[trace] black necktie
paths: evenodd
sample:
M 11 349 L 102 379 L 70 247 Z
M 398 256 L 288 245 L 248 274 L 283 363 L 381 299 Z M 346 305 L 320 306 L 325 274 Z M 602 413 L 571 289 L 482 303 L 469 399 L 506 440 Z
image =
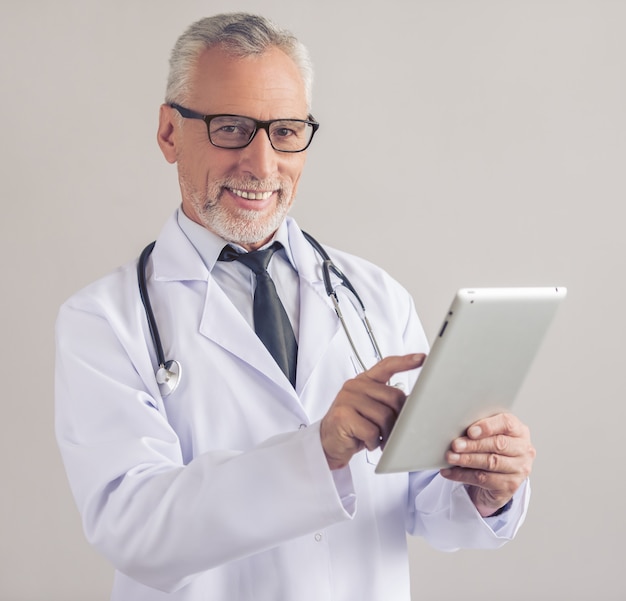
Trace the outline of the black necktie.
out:
M 254 328 L 259 337 L 290 381 L 295 386 L 296 375 L 297 345 L 289 319 L 277 293 L 274 283 L 267 271 L 267 267 L 275 251 L 283 246 L 276 241 L 272 246 L 266 249 L 247 253 L 238 253 L 230 246 L 224 247 L 219 256 L 219 260 L 224 261 L 238 260 L 251 269 L 256 275 L 256 285 L 253 306 Z

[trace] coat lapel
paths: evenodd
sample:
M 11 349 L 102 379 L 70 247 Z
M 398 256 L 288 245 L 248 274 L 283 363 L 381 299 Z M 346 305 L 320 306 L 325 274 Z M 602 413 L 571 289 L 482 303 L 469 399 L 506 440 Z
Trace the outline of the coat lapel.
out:
M 280 389 L 290 394 L 292 398 L 296 396 L 289 382 L 272 357 L 230 300 L 212 278 L 200 257 L 180 228 L 175 214 L 166 224 L 158 240 L 153 253 L 154 278 L 160 281 L 202 281 L 206 283 L 206 297 L 198 329 L 201 334 L 263 374 Z M 297 379 L 297 392 L 301 393 L 310 379 L 323 364 L 324 357 L 329 357 L 341 329 L 330 300 L 324 288 L 320 258 L 305 238 L 293 219 L 288 218 L 289 242 L 292 260 L 298 272 L 300 283 L 300 326 Z
M 201 334 L 255 369 L 267 375 L 268 379 L 294 396 L 293 388 L 268 351 L 227 296 L 212 278 L 206 266 L 193 246 L 178 225 L 176 213 L 166 224 L 157 241 L 153 254 L 154 276 L 157 281 L 203 282 L 206 286 L 205 300 L 198 328 Z
M 320 258 L 305 238 L 293 219 L 288 219 L 288 225 L 291 254 L 300 278 L 300 327 L 298 361 L 297 386 L 299 394 L 303 391 L 310 379 L 323 364 L 323 357 L 328 356 L 336 338 L 341 335 L 339 322 L 331 302 L 325 291 L 322 274 L 322 263 Z
M 230 300 L 213 279 L 209 278 L 207 285 L 207 292 L 204 309 L 199 328 L 200 333 L 266 376 L 272 381 L 293 394 L 293 389 L 289 381 L 264 345 Z

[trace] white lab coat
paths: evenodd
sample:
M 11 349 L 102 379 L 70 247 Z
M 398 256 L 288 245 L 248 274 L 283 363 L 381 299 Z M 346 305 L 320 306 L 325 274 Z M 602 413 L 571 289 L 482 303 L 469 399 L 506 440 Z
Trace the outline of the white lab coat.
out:
M 459 547 L 495 548 L 512 537 L 524 518 L 529 491 L 524 487 L 510 510 L 498 518 L 480 519 L 462 486 L 448 482 L 435 473 L 376 475 L 364 452 L 355 456 L 347 469 L 330 473 L 319 442 L 319 423 L 343 382 L 356 374 L 349 346 L 323 287 L 319 259 L 292 219 L 288 220 L 289 242 L 300 279 L 300 325 L 297 387 L 295 391 L 257 337 L 214 280 L 173 217 L 166 225 L 156 244 L 148 269 L 149 289 L 167 359 L 177 359 L 183 365 L 180 387 L 168 397 L 161 397 L 154 376 L 156 358 L 137 288 L 136 263 L 127 265 L 75 295 L 61 309 L 57 325 L 56 426 L 59 445 L 88 540 L 116 566 L 113 600 L 242 601 L 406 600 L 410 599 L 405 531 L 424 536 L 436 547 L 449 550 Z M 427 343 L 408 293 L 382 271 L 364 261 L 337 251 L 329 252 L 360 292 L 384 355 L 427 351 Z M 409 391 L 417 373 L 396 377 Z M 369 361 L 375 361 L 362 339 L 359 343 Z

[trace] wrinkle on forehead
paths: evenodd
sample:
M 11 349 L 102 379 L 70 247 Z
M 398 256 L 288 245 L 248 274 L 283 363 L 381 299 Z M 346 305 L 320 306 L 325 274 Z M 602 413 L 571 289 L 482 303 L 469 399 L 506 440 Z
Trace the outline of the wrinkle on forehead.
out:
M 211 114 L 218 113 L 232 113 L 246 115 L 260 119 L 283 118 L 307 118 L 307 106 L 304 82 L 297 66 L 294 61 L 278 48 L 272 47 L 261 54 L 244 57 L 236 57 L 221 47 L 217 46 L 203 52 L 200 56 L 192 80 L 190 95 L 190 108 Z

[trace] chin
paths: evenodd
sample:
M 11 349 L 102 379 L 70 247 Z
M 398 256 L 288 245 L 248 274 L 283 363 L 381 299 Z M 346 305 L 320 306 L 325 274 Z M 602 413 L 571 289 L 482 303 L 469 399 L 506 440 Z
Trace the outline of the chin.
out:
M 281 225 L 285 218 L 288 211 L 279 209 L 268 215 L 261 215 L 256 211 L 250 210 L 239 211 L 237 215 L 227 214 L 223 211 L 210 211 L 203 215 L 203 225 L 226 240 L 242 245 L 254 244 L 263 242 L 271 237 Z

